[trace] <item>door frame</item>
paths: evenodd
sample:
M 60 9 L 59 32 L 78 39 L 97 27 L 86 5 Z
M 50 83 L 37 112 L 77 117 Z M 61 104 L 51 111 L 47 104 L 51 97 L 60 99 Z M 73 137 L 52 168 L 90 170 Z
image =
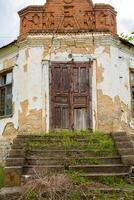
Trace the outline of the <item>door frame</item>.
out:
M 91 61 L 82 61 L 84 62 L 80 61 L 52 61 L 49 66 L 49 121 L 50 121 L 49 125 L 49 129 L 52 130 L 56 130 L 53 126 L 52 121 L 53 123 L 52 116 L 52 103 L 51 99 L 52 95 L 51 88 L 52 83 L 51 70 L 51 65 L 54 64 L 78 64 L 76 63 L 80 64 L 84 64 L 85 63 L 89 65 L 89 94 L 88 98 L 89 96 L 88 104 L 89 102 L 88 111 L 88 115 L 87 119 L 89 123 L 88 124 L 88 129 L 91 130 L 93 129 L 93 120 L 92 116 L 93 112 L 92 103 L 92 70 L 93 62 Z M 74 130 L 72 129 L 67 129 L 70 130 Z

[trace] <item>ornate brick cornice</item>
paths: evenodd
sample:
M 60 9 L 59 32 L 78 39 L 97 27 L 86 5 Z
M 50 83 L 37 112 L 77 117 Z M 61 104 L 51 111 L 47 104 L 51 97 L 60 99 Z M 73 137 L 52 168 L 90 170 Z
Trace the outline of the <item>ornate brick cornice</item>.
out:
M 46 4 L 43 6 L 30 6 L 25 8 L 18 12 L 20 17 L 20 37 L 23 38 L 29 33 L 32 31 L 38 32 L 42 31 L 47 32 L 82 32 L 88 32 L 95 31 L 93 32 L 102 31 L 108 31 L 112 34 L 115 35 L 117 34 L 116 21 L 116 14 L 117 14 L 113 7 L 107 4 L 97 4 L 93 5 L 92 1 L 82 0 L 47 0 Z

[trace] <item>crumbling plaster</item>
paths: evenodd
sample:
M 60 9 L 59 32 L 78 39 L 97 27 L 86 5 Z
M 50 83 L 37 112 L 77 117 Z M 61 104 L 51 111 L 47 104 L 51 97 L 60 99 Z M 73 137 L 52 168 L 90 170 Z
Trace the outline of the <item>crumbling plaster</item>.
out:
M 13 95 L 14 111 L 12 117 L 0 119 L 0 134 L 2 135 L 7 123 L 12 123 L 14 128 L 18 131 L 25 132 L 27 131 L 32 132 L 49 131 L 49 125 L 50 112 L 49 101 L 49 65 L 54 61 L 87 61 L 92 61 L 92 107 L 93 129 L 100 129 L 106 131 L 115 131 L 125 129 L 127 131 L 131 131 L 134 126 L 133 118 L 131 120 L 131 101 L 129 79 L 129 68 L 134 68 L 134 56 L 131 55 L 134 50 L 130 50 L 108 35 L 99 33 L 94 35 L 86 33 L 82 34 L 58 35 L 54 36 L 50 34 L 48 35 L 29 35 L 26 42 L 24 41 L 25 45 L 20 45 L 16 52 L 0 57 L 0 70 L 6 68 L 13 67 Z
M 129 76 L 130 68 L 134 68 L 133 62 L 134 60 L 134 56 L 131 56 L 131 54 L 126 53 L 122 47 L 118 48 L 115 46 L 111 45 L 110 48 L 110 54 L 104 52 L 104 47 L 100 47 L 96 48 L 95 52 L 97 60 L 97 68 L 98 74 L 97 72 L 98 77 L 97 78 L 97 98 L 98 110 L 97 108 L 98 114 L 98 128 L 104 131 L 125 131 L 129 132 L 133 131 L 133 128 L 131 124 L 133 120 L 131 117 L 131 96 L 130 89 Z

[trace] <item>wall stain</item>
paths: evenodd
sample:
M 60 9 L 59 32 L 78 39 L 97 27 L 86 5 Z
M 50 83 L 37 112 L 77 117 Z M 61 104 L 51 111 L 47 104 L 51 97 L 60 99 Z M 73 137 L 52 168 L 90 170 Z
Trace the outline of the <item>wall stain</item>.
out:
M 28 65 L 26 63 L 23 67 L 24 72 L 27 72 Z
M 10 123 L 7 123 L 2 134 L 3 136 L 10 139 L 14 139 L 16 136 L 18 132 L 19 131 L 15 128 L 13 123 L 12 122 L 8 122 Z
M 102 65 L 101 65 L 97 67 L 97 76 L 96 74 L 97 78 L 95 79 L 97 79 L 97 83 L 99 83 L 103 82 L 104 78 L 104 67 L 103 69 Z
M 19 111 L 19 131 L 30 132 L 38 132 L 42 131 L 42 109 L 39 110 L 35 109 L 29 110 L 29 104 L 28 100 L 26 100 L 20 103 L 22 112 Z
M 129 132 L 133 130 L 131 128 L 129 125 L 131 115 L 131 111 L 128 106 L 121 101 L 119 96 L 115 96 L 114 100 L 109 96 L 103 94 L 102 90 L 98 90 L 98 128 L 99 129 L 106 132 L 123 131 Z

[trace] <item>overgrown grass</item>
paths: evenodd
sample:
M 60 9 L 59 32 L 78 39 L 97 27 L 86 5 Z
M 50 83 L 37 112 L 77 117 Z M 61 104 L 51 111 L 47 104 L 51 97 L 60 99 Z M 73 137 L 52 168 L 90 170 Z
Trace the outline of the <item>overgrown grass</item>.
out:
M 109 194 L 110 193 L 105 193 L 101 191 L 98 191 L 91 193 L 92 195 L 93 196 L 97 197 L 94 199 L 103 200 L 133 200 L 133 198 L 134 198 L 132 193 L 128 192 L 123 193 L 117 192 L 112 192 Z
M 28 191 L 25 197 L 24 196 L 24 200 L 38 200 L 37 193 L 36 191 Z
M 50 148 L 48 147 L 63 149 L 67 150 L 71 148 L 73 149 L 78 148 L 82 150 L 98 152 L 109 152 L 109 156 L 116 155 L 117 153 L 113 140 L 110 134 L 108 134 L 101 132 L 97 131 L 93 133 L 92 133 L 88 131 L 74 131 L 76 132 L 68 131 L 57 131 L 59 132 L 54 131 L 52 132 L 50 132 L 50 134 L 40 136 L 43 138 L 41 139 L 46 138 L 46 141 L 40 142 L 39 140 L 39 142 L 35 140 L 30 140 L 27 145 L 27 147 L 29 150 L 33 148 Z M 82 142 L 75 140 L 75 137 L 79 137 L 81 136 L 85 136 L 83 137 L 87 140 Z M 53 137 L 59 138 L 63 139 L 58 141 L 52 141 L 54 142 L 50 143 L 50 139 Z
M 4 180 L 4 167 L 0 165 L 0 188 L 4 187 L 3 186 Z
M 80 176 L 79 175 L 78 173 L 74 171 L 69 170 L 67 171 L 66 172 L 67 176 L 68 176 L 72 183 L 72 184 L 77 185 L 88 185 L 92 182 L 88 179 Z
M 116 177 L 100 177 L 98 180 L 99 182 L 105 184 L 105 185 L 110 186 L 114 188 L 129 189 L 131 190 L 132 188 L 134 191 L 134 185 L 129 184 L 128 185 L 124 179 Z

